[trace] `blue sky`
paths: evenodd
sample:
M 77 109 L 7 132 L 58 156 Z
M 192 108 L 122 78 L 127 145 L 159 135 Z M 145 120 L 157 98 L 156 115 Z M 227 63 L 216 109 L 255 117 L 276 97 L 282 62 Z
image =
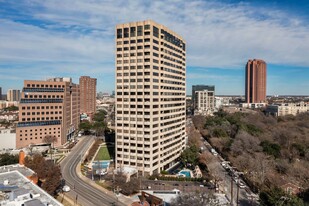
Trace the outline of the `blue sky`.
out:
M 216 85 L 216 94 L 244 94 L 244 68 L 248 59 L 257 58 L 265 60 L 268 64 L 267 95 L 280 94 L 309 95 L 309 1 L 303 0 L 282 0 L 278 1 L 262 0 L 240 1 L 233 0 L 211 1 L 191 0 L 159 0 L 155 1 L 135 0 L 83 0 L 51 0 L 47 1 L 37 0 L 0 0 L 0 86 L 5 93 L 9 88 L 22 89 L 24 79 L 33 79 L 38 80 L 58 76 L 72 77 L 74 82 L 78 83 L 79 76 L 88 75 L 98 79 L 97 91 L 109 92 L 114 91 L 114 29 L 116 24 L 151 19 L 168 27 L 183 36 L 187 43 L 187 94 L 190 94 L 192 84 L 209 84 Z

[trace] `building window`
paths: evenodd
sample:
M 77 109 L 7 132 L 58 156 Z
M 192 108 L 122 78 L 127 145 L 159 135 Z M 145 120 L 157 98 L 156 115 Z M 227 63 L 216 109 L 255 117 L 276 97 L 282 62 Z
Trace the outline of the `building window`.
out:
M 137 29 L 137 36 L 143 36 L 143 27 L 142 26 L 138 26 Z M 139 40 L 138 41 L 139 43 Z
M 122 38 L 122 29 L 117 29 L 117 38 Z

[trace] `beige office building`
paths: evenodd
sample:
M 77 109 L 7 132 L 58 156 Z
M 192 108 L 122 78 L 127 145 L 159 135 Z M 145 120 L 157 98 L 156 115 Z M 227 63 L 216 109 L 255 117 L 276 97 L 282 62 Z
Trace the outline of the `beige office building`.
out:
M 212 115 L 215 109 L 215 92 L 213 91 L 204 90 L 202 91 L 195 91 L 194 99 L 195 101 L 194 106 L 195 104 L 194 113 L 196 115 Z
M 44 143 L 44 137 L 50 135 L 57 137 L 56 147 L 65 143 L 73 137 L 78 128 L 80 118 L 79 89 L 79 85 L 72 83 L 71 78 L 53 78 L 45 81 L 25 80 L 20 102 L 19 107 L 19 121 L 17 125 L 16 136 L 16 148 L 26 147 L 30 144 L 39 144 Z
M 91 78 L 88 76 L 82 76 L 79 78 L 80 94 L 80 113 L 85 113 L 89 115 L 89 116 L 93 116 L 93 115 L 96 111 L 96 91 L 97 79 L 95 78 Z
M 20 90 L 9 89 L 7 93 L 7 101 L 20 101 L 20 96 L 21 98 L 20 94 Z
M 151 175 L 167 169 L 174 165 L 177 161 L 182 151 L 185 147 L 185 140 L 186 136 L 185 129 L 186 67 L 186 43 L 179 35 L 164 26 L 149 20 L 148 21 L 136 22 L 117 25 L 116 30 L 116 168 L 131 167 L 136 169 L 143 175 Z

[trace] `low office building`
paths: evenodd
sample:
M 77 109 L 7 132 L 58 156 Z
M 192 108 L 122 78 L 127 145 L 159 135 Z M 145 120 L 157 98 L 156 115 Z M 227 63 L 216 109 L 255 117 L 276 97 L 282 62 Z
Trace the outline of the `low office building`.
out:
M 72 83 L 71 78 L 54 78 L 44 81 L 25 80 L 19 107 L 19 120 L 16 131 L 16 147 L 21 148 L 26 147 L 30 144 L 40 144 L 44 143 L 44 138 L 47 136 L 54 136 L 57 140 L 54 144 L 54 146 L 60 146 L 73 138 L 75 132 L 77 132 L 80 120 L 79 85 Z
M 295 115 L 309 111 L 309 105 L 303 102 L 298 102 L 300 103 L 286 103 L 278 104 L 268 105 L 265 112 L 266 114 L 276 116 Z

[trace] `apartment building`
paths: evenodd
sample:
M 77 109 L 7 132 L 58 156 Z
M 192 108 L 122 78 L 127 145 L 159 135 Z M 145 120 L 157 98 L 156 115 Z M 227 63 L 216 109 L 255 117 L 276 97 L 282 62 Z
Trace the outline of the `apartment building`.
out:
M 192 85 L 192 98 L 193 108 L 195 108 L 195 105 L 194 105 L 196 101 L 195 100 L 195 92 L 198 91 L 208 90 L 209 91 L 215 91 L 215 86 L 213 85 Z
M 186 43 L 179 35 L 162 25 L 158 24 L 150 20 L 116 25 L 116 120 L 116 168 L 131 167 L 137 169 L 141 175 L 151 175 L 167 169 L 174 165 L 177 161 L 182 151 L 185 147 L 185 140 L 186 136 L 185 129 L 186 68 Z
M 80 94 L 80 113 L 85 113 L 89 116 L 93 116 L 93 115 L 96 111 L 96 91 L 97 79 L 95 78 L 91 78 L 88 76 L 82 76 L 79 78 Z
M 301 102 L 297 103 L 285 103 L 268 105 L 265 112 L 270 115 L 276 116 L 295 115 L 306 112 L 309 112 L 309 104 L 308 104 L 304 102 Z
M 254 60 L 248 60 L 247 64 L 246 65 L 245 86 L 245 92 L 246 102 L 249 103 L 265 103 L 266 101 L 266 88 L 267 66 L 265 61 L 257 59 L 252 59 Z
M 212 115 L 215 109 L 215 92 L 213 91 L 204 90 L 202 91 L 195 91 L 194 99 L 195 101 L 194 106 L 195 104 L 194 110 L 194 114 L 197 115 Z
M 9 89 L 7 93 L 7 101 L 12 101 L 10 102 L 16 101 L 20 101 L 20 96 L 21 98 L 20 94 L 20 90 L 10 89 Z
M 79 102 L 80 98 L 79 93 L 79 85 L 72 83 L 71 78 L 52 78 L 45 81 L 27 80 L 24 81 L 24 87 L 22 91 L 19 107 L 19 120 L 16 131 L 16 148 L 26 147 L 30 144 L 38 144 L 43 143 L 45 136 L 52 135 L 57 138 L 57 142 L 55 142 L 55 146 L 62 145 L 72 138 L 74 134 L 78 129 L 79 122 L 80 106 Z

